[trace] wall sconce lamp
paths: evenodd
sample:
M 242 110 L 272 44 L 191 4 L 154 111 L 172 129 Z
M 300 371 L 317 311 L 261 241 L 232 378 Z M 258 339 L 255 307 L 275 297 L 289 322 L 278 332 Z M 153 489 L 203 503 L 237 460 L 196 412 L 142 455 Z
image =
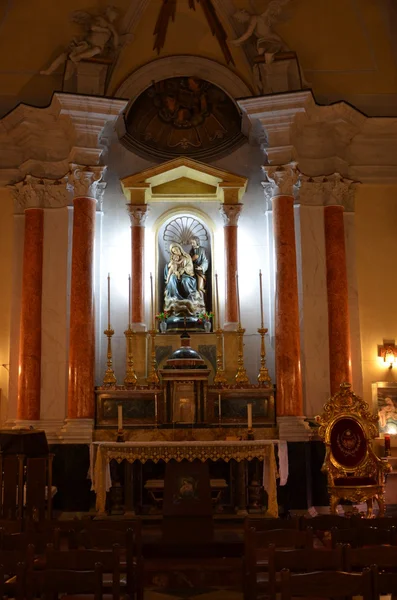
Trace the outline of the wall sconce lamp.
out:
M 390 369 L 397 363 L 397 348 L 395 344 L 395 340 L 384 340 L 383 345 L 378 345 L 378 357 L 382 357 L 384 362 L 388 365 Z

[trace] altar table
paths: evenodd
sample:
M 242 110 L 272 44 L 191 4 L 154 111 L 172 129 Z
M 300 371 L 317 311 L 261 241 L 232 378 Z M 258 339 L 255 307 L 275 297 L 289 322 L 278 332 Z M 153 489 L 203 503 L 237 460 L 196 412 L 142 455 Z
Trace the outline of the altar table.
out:
M 165 462 L 187 460 L 191 462 L 195 460 L 210 461 L 222 460 L 226 462 L 233 460 L 238 461 L 240 474 L 243 481 L 245 476 L 245 461 L 249 461 L 255 458 L 263 461 L 264 466 L 263 475 L 263 486 L 268 495 L 268 515 L 274 517 L 278 516 L 276 480 L 278 476 L 274 450 L 274 445 L 279 443 L 278 440 L 228 441 L 189 441 L 173 442 L 169 441 L 127 442 L 120 443 L 112 442 L 93 442 L 91 449 L 92 488 L 96 493 L 96 508 L 98 513 L 105 513 L 106 493 L 111 487 L 109 464 L 113 459 L 120 463 L 125 459 L 130 463 L 152 461 L 156 463 L 161 460 Z M 245 495 L 245 488 L 240 492 Z

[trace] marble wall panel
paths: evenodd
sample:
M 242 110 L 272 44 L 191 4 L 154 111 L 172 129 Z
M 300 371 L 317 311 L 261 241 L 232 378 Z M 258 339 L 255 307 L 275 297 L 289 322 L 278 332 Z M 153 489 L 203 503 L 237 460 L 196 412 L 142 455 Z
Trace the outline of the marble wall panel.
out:
M 303 392 L 304 396 L 304 411 L 307 416 L 313 416 L 320 413 L 323 405 L 329 397 L 330 390 L 329 369 L 328 320 L 325 251 L 324 224 L 323 208 L 301 205 L 295 207 L 295 215 L 298 265 L 298 284 L 300 311 L 300 325 Z
M 357 256 L 355 232 L 355 214 L 352 212 L 345 212 L 344 216 L 345 238 L 348 285 L 349 312 L 350 328 L 351 357 L 352 365 L 352 386 L 355 393 L 362 396 L 363 392 L 363 377 L 361 347 L 361 337 L 359 307 L 357 272 L 356 264 L 357 260 Z
M 70 295 L 70 276 L 72 229 L 73 210 L 70 206 L 62 208 L 45 210 L 44 219 L 43 278 L 42 309 L 42 345 L 41 368 L 41 405 L 40 418 L 47 420 L 57 420 L 65 418 L 67 406 L 67 396 L 69 329 Z
M 22 272 L 23 258 L 24 236 L 24 223 L 25 219 L 24 215 L 14 215 L 13 255 L 12 256 L 12 297 L 11 312 L 10 335 L 9 396 L 8 409 L 6 417 L 7 422 L 11 422 L 16 418 L 17 414 L 18 380 L 19 358 L 20 319 L 22 288 Z

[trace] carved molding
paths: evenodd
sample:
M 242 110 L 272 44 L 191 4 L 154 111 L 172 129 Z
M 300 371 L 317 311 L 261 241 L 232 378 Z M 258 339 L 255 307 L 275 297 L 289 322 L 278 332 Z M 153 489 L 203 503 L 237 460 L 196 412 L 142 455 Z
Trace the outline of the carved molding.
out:
M 131 221 L 131 226 L 144 226 L 148 214 L 150 210 L 149 205 L 141 205 L 127 204 L 127 209 L 129 213 Z
M 42 178 L 38 178 L 28 175 L 23 180 L 9 187 L 14 197 L 14 212 L 17 214 L 23 213 L 25 209 L 32 208 L 58 208 L 71 205 L 72 201 L 72 197 L 66 185 L 66 177 L 57 180 L 53 180 Z
M 354 207 L 355 191 L 357 186 L 357 182 L 344 178 L 339 173 L 335 173 L 326 176 L 310 177 L 300 173 L 298 183 L 295 189 L 295 200 L 297 204 L 312 206 L 321 206 L 340 205 L 350 212 L 354 211 Z
M 277 166 L 264 166 L 263 169 L 267 177 L 267 182 L 264 182 L 263 186 L 266 195 L 270 196 L 271 198 L 282 195 L 289 196 L 294 196 L 294 186 L 298 183 L 299 172 L 297 168 L 297 163 L 292 162 L 288 164 Z
M 228 205 L 224 204 L 221 204 L 219 210 L 222 217 L 224 221 L 224 226 L 237 226 L 239 217 L 243 208 L 243 204 L 232 204 Z
M 106 184 L 101 180 L 106 170 L 106 167 L 94 167 L 71 164 L 70 167 L 70 171 L 66 177 L 67 181 L 66 187 L 73 197 L 86 197 L 93 198 L 101 202 Z

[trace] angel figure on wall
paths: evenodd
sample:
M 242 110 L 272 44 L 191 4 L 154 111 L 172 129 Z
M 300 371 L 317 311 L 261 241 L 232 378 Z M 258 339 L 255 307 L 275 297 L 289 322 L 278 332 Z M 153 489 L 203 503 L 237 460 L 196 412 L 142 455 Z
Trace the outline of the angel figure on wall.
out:
M 82 60 L 91 58 L 104 54 L 110 45 L 117 49 L 119 42 L 119 35 L 113 23 L 118 17 L 118 11 L 113 7 L 108 7 L 102 15 L 95 16 L 83 11 L 75 11 L 72 15 L 72 21 L 80 25 L 85 29 L 85 33 L 82 39 L 78 40 L 74 39 L 69 45 L 68 48 L 57 57 L 46 70 L 40 71 L 41 75 L 50 75 L 61 65 L 67 62 L 67 66 L 65 74 L 65 80 L 70 79 L 75 70 L 75 65 Z
M 281 13 L 284 7 L 290 0 L 272 0 L 265 11 L 261 15 L 251 14 L 244 9 L 238 11 L 234 14 L 234 18 L 239 22 L 247 26 L 246 32 L 237 39 L 229 41 L 235 46 L 239 46 L 249 39 L 254 35 L 257 39 L 256 43 L 258 55 L 264 55 L 267 63 L 271 63 L 276 53 L 290 50 L 284 41 L 273 29 L 274 24 L 278 21 Z

